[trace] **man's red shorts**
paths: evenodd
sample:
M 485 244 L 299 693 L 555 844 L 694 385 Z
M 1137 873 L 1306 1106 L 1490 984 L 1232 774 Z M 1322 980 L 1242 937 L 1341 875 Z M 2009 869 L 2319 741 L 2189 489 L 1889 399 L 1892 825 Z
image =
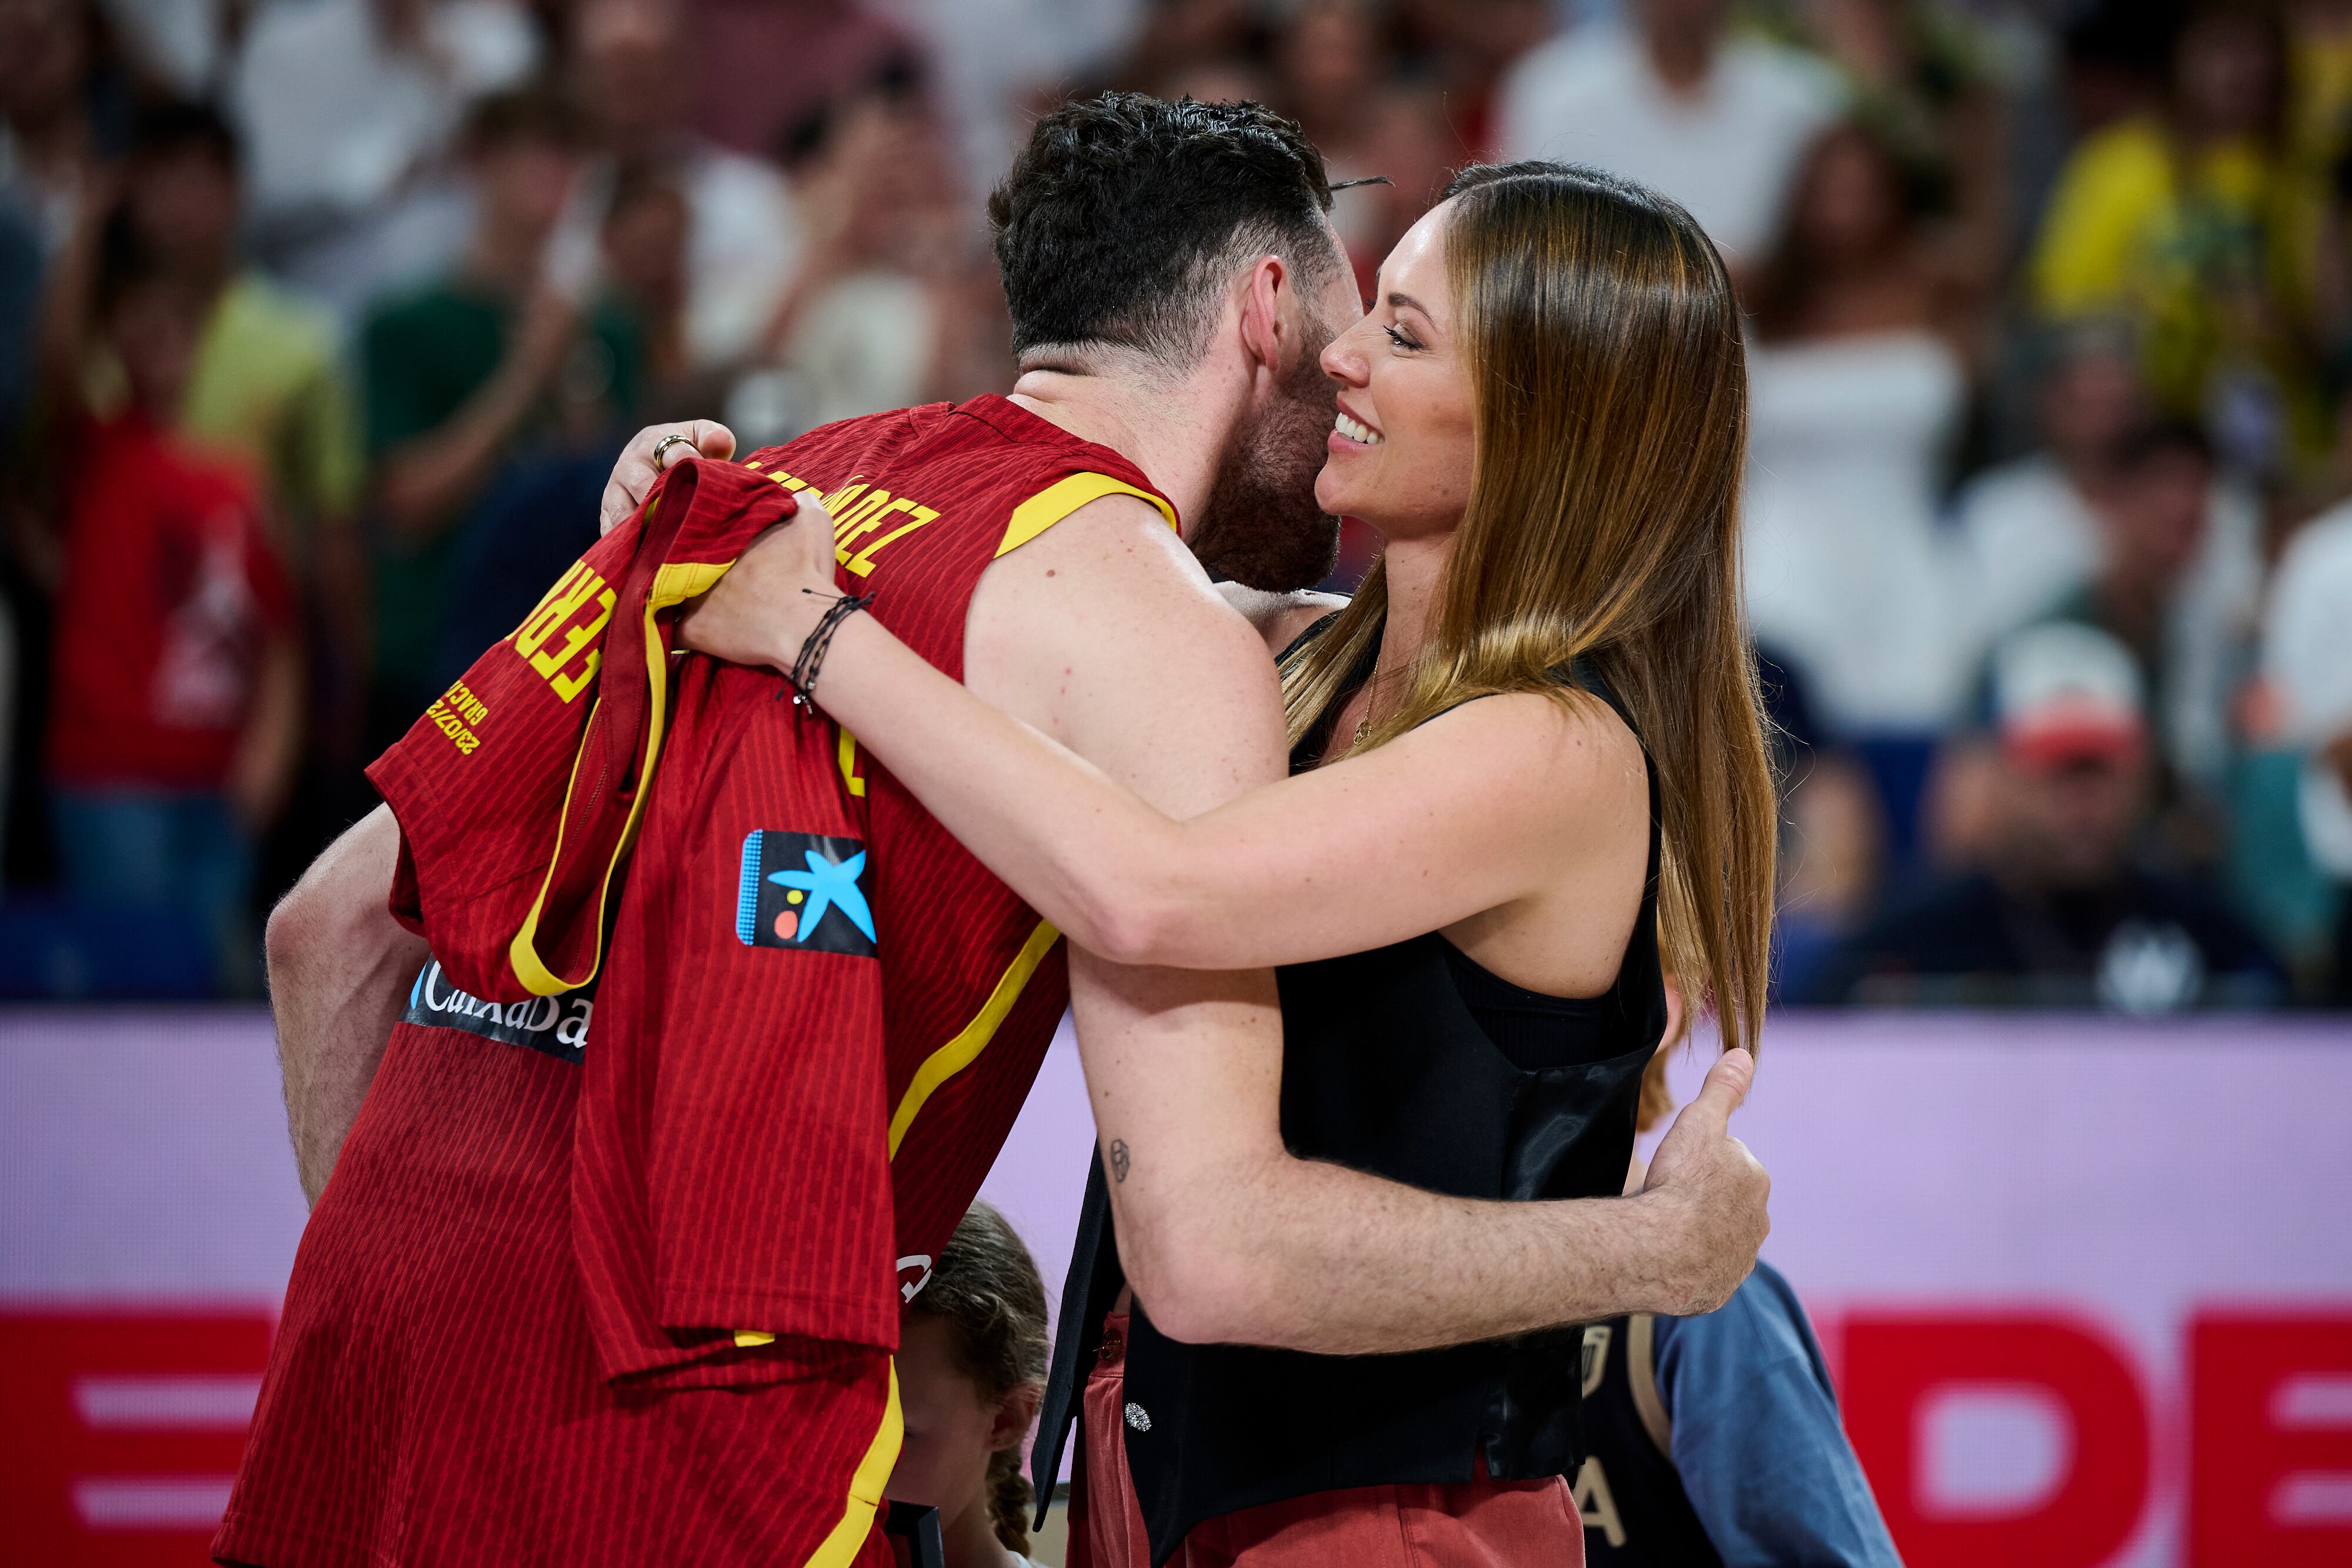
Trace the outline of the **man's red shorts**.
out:
M 795 1364 L 779 1354 L 779 1380 L 749 1386 L 630 1389 L 604 1380 L 579 1298 L 568 1187 L 577 1065 L 457 1030 L 399 1028 L 303 1239 L 246 1463 L 213 1551 L 222 1561 L 276 1568 L 570 1568 L 675 1563 L 707 1568 L 797 1568 L 810 1563 L 887 1568 L 893 1554 L 850 1500 L 853 1488 L 877 1495 L 898 1447 L 888 1356 L 877 1351 L 825 1346 Z
M 1202 1522 L 1191 1531 L 1165 1568 L 1580 1568 L 1585 1560 L 1582 1520 L 1566 1479 L 1501 1482 L 1485 1479 L 1460 1485 L 1398 1484 L 1333 1490 L 1241 1511 Z M 1123 1359 L 1127 1317 L 1110 1315 L 1083 1396 L 1084 1495 L 1073 1497 L 1069 1527 L 1068 1568 L 1150 1568 L 1150 1552 L 1125 1452 Z

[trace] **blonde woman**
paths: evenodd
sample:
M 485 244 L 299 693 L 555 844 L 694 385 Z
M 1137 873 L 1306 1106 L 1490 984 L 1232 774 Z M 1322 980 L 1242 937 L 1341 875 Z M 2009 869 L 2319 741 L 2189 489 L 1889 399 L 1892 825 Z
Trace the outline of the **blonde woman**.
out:
M 1372 310 L 1323 352 L 1340 411 L 1315 494 L 1326 511 L 1360 517 L 1384 538 L 1385 553 L 1352 604 L 1260 601 L 1254 617 L 1281 658 L 1293 773 L 1187 821 L 1171 819 L 1037 731 L 994 710 L 893 639 L 887 616 L 839 610 L 833 538 L 814 507 L 751 551 L 688 621 L 688 642 L 718 657 L 798 671 L 806 695 L 1074 944 L 1124 964 L 1216 970 L 1284 967 L 1283 1136 L 1294 1151 L 1460 1196 L 1528 1199 L 1609 1194 L 1622 1185 L 1642 1072 L 1665 1029 L 1664 970 L 1696 980 L 1729 1047 L 1753 1047 L 1761 1018 L 1772 889 L 1773 799 L 1740 603 L 1738 512 L 1748 392 L 1737 308 L 1720 257 L 1683 209 L 1624 181 L 1570 166 L 1526 163 L 1468 171 L 1386 260 Z M 1360 1361 L 1287 1351 L 1185 1344 L 1152 1326 L 1149 1278 L 1127 1322 L 1111 1314 L 1115 1265 L 1068 1292 L 1086 1343 L 1108 1329 L 1086 1396 L 1094 1560 L 1186 1552 L 1190 1562 L 1331 1560 L 1333 1532 L 1471 1534 L 1506 1561 L 1575 1562 L 1582 1536 L 1566 1480 L 1578 1461 L 1576 1346 L 1570 1332 Z M 1097 1211 L 1120 1220 L 1185 1197 L 1151 1186 L 1152 1150 L 1125 1134 L 1134 1111 L 1097 1096 Z M 1127 1526 L 1116 1473 L 1130 1460 L 1141 1513 Z M 1059 1451 L 1051 1408 L 1040 1453 Z

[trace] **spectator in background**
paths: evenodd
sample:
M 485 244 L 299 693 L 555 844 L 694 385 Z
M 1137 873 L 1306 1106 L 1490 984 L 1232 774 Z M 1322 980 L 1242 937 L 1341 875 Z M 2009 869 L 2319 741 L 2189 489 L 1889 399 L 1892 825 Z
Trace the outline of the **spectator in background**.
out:
M 374 502 L 386 530 L 374 563 L 374 670 L 369 706 L 372 746 L 394 739 L 429 702 L 442 613 L 466 517 L 507 464 L 536 440 L 566 426 L 584 434 L 634 406 L 641 355 L 633 324 L 607 307 L 583 307 L 547 267 L 548 242 L 567 204 L 582 154 L 579 119 L 562 100 L 541 90 L 492 96 L 477 108 L 465 138 L 465 158 L 477 193 L 477 229 L 450 276 L 383 302 L 369 316 L 362 343 L 367 443 L 376 461 Z
M 1379 108 L 1378 92 L 1390 70 L 1387 44 L 1374 0 L 1302 0 L 1276 37 L 1270 53 L 1281 93 L 1278 107 L 1298 122 L 1323 154 L 1335 180 L 1381 172 L 1362 166 Z
M 0 0 L 0 188 L 31 216 L 47 254 L 59 250 L 73 235 L 87 185 L 105 154 L 120 149 L 119 131 L 127 108 L 121 81 L 104 68 L 98 16 L 86 0 Z
M 2051 200 L 2029 267 L 2032 298 L 2044 318 L 2063 322 L 2090 315 L 2121 315 L 2137 327 L 2148 384 L 2165 413 L 2208 422 L 2232 465 L 2273 475 L 2328 451 L 2334 431 L 2315 380 L 2305 339 L 2314 305 L 2316 196 L 2282 149 L 2284 43 L 2275 15 L 2256 7 L 2199 0 L 2176 37 L 2166 96 L 2159 110 L 2127 117 L 2084 139 L 2071 155 Z
M 1261 7 L 1249 0 L 1148 0 L 1147 15 L 1116 84 L 1163 97 L 1175 96 L 1164 90 L 1168 83 L 1191 72 L 1230 68 L 1239 62 L 1255 62 L 1265 52 L 1265 32 Z
M 538 445 L 506 466 L 465 522 L 446 580 L 429 688 L 440 691 L 521 622 L 551 584 L 596 541 L 600 501 L 612 452 L 636 423 L 690 416 L 691 409 L 714 405 L 726 377 L 695 371 L 684 347 L 688 214 L 684 196 L 659 167 L 624 165 L 614 183 L 602 233 L 602 294 L 594 311 L 635 342 L 639 363 L 634 406 L 614 406 L 620 425 L 591 417 L 575 421 L 567 436 Z
M 1898 1554 L 1841 1420 L 1822 1351 L 1799 1298 L 1786 1279 L 1761 1259 L 1723 1307 L 1701 1317 L 1633 1314 L 1586 1326 L 1583 1332 L 1583 1423 L 1587 1454 L 1574 1490 L 1585 1523 L 1585 1563 L 1600 1568 L 1901 1568 Z M 1639 1130 L 1653 1131 L 1675 1107 L 1664 1070 L 1678 1030 L 1671 1029 L 1641 1082 Z M 1626 1191 L 1638 1192 L 1646 1167 L 1636 1158 Z
M 531 12 L 517 0 L 283 0 L 257 7 L 230 78 L 229 102 L 250 151 L 256 236 L 262 254 L 282 276 L 352 320 L 383 289 L 444 269 L 464 245 L 468 225 L 462 194 L 434 178 L 470 107 L 488 93 L 514 89 L 531 78 L 541 63 L 543 44 Z
M 2293 0 L 2287 10 L 2289 100 L 2288 144 L 2296 161 L 2309 169 L 2326 170 L 2352 150 L 2352 0 Z
M 768 327 L 762 361 L 782 369 L 766 392 L 776 401 L 765 417 L 743 423 L 788 435 L 843 418 L 984 390 L 1003 380 L 1003 366 L 982 386 L 956 386 L 950 373 L 972 357 L 957 338 L 971 330 L 970 271 L 985 263 L 957 210 L 938 126 L 923 104 L 918 83 L 892 71 L 830 104 L 798 129 L 789 152 L 798 201 L 808 216 L 810 241 L 803 266 Z M 987 301 L 992 316 L 1002 311 L 1001 294 Z
M 1958 712 L 1967 674 L 1967 621 L 1935 514 L 1942 474 L 1966 402 L 1974 301 L 1936 266 L 1922 240 L 1914 188 L 1885 141 L 1857 123 L 1844 123 L 1822 135 L 1801 167 L 1784 241 L 1748 287 L 1753 314 L 1748 495 L 1743 512 L 1747 591 L 1754 632 L 1799 668 L 1829 735 L 1859 747 L 1877 775 L 1896 863 L 1908 859 L 1917 790 L 1936 732 Z
M 309 751 L 301 787 L 263 847 L 257 890 L 265 904 L 281 892 L 355 810 L 362 674 L 368 658 L 366 570 L 355 517 L 365 474 L 356 413 L 342 371 L 336 325 L 324 310 L 292 295 L 241 259 L 237 240 L 243 190 L 237 139 L 218 113 L 205 105 L 164 103 L 137 116 L 123 173 L 125 212 L 139 240 L 203 312 L 203 323 L 176 423 L 196 447 L 234 456 L 262 481 L 276 555 L 290 574 L 306 625 Z
M 2158 111 L 2162 106 L 2173 34 L 2177 29 L 2179 7 L 2176 0 L 2152 5 L 2147 0 L 2091 0 L 2063 29 L 2061 73 L 2065 121 L 2076 139 L 2085 140 L 2129 118 Z
M 1511 70 L 1556 29 L 1566 8 L 1588 16 L 1623 9 L 1613 1 L 1564 7 L 1551 0 L 1394 0 L 1390 9 L 1411 72 L 1438 90 L 1447 120 L 1446 154 L 1453 165 L 1495 159 L 1500 140 L 1503 90 Z
M 265 478 L 278 550 L 331 628 L 350 634 L 364 625 L 364 579 L 353 520 L 364 474 L 356 418 L 340 368 L 332 319 L 241 261 L 236 244 L 242 192 L 237 141 L 225 120 L 210 107 L 177 103 L 146 110 L 137 120 L 124 174 L 125 210 L 140 241 L 203 312 L 204 322 L 176 423 L 194 443 L 236 455 Z
M 1791 1001 L 1830 1004 L 2091 1006 L 2145 1015 L 2201 1006 L 2267 1006 L 2283 998 L 2285 977 L 2253 933 L 2205 886 L 2143 867 L 2135 855 L 2150 824 L 2153 758 L 2139 672 L 2129 651 L 2105 632 L 2078 622 L 2048 622 L 2015 632 L 1994 650 L 1990 681 L 1998 768 L 1986 865 L 1947 878 L 1893 905 L 1828 958 Z
M 2322 995 L 2332 1006 L 2352 1006 L 2352 502 L 2305 525 L 2280 559 L 2263 629 L 2263 664 L 2269 686 L 2283 709 L 2283 738 L 2304 752 L 2298 806 L 2304 847 L 2314 863 L 2338 885 L 2336 932 Z
M 906 1436 L 885 1496 L 940 1510 L 946 1568 L 1038 1568 L 1026 1554 L 1032 1489 L 1022 1472 L 1022 1456 L 1048 1375 L 1048 1322 L 1044 1282 L 1026 1247 L 1003 1217 L 984 1201 L 976 1201 L 961 1220 L 904 1315 L 897 1365 Z
M 1960 495 L 1958 517 L 1960 543 L 1973 579 L 1979 647 L 2053 610 L 2081 615 L 2085 593 L 2107 574 L 2117 528 L 2140 539 L 2188 531 L 2193 553 L 2159 588 L 2111 586 L 2103 595 L 2128 600 L 2153 591 L 2161 595 L 2161 632 L 2109 625 L 2143 654 L 2158 705 L 2168 765 L 2206 789 L 2217 788 L 2231 757 L 2225 709 L 2240 653 L 2251 638 L 2263 572 L 2263 512 L 2256 496 L 2219 468 L 2193 424 L 2151 423 L 2126 334 L 2111 323 L 2084 323 L 2057 338 L 2036 401 L 2041 450 L 1978 476 Z M 2210 476 L 2197 517 L 2164 517 L 2168 505 L 2186 509 L 2189 498 L 2165 480 L 2190 477 L 2200 467 Z M 2156 570 L 2140 545 L 2126 575 Z
M 1081 79 L 1107 79 L 1113 63 L 1130 47 L 1150 8 L 1150 0 L 900 0 L 892 10 L 922 37 L 924 56 L 937 76 L 937 99 L 953 137 L 961 189 L 975 204 L 1007 167 L 1026 135 L 1029 119 L 1062 89 Z M 772 149 L 789 120 L 747 148 Z M 828 72 L 828 80 L 853 80 L 872 73 Z M 794 116 L 808 109 L 804 95 L 793 93 Z
M 2198 613 L 2195 569 L 2207 551 L 2216 474 L 2214 455 L 2197 425 L 2178 422 L 2147 426 L 2126 437 L 2118 449 L 2112 489 L 2101 512 L 2101 562 L 2097 572 L 2044 611 L 2044 619 L 2076 621 L 2104 630 L 2130 650 L 2148 695 L 2162 761 L 2183 785 L 2214 782 L 2227 763 L 2231 743 L 2226 709 L 2240 653 L 2252 632 L 2252 604 L 2241 619 L 2219 623 Z
M 2154 771 L 2160 831 L 2150 841 L 2175 864 L 2208 868 L 2220 858 L 2221 798 L 2236 746 L 2229 709 L 2254 634 L 2252 597 L 2232 610 L 2216 602 L 2210 561 L 2217 473 L 2211 450 L 2197 425 L 2178 421 L 2140 425 L 2116 444 L 2096 513 L 2098 562 L 2093 571 L 2042 607 L 2034 622 L 2072 622 L 2099 628 L 2130 651 L 2157 737 Z M 1962 863 L 1980 857 L 1988 820 L 1990 750 L 1964 734 L 1948 743 L 1936 782 L 1936 834 L 1942 859 Z M 1979 676 L 1978 710 L 1990 712 L 1990 666 Z
M 683 28 L 679 0 L 582 0 L 574 14 L 573 89 L 592 116 L 596 154 L 589 162 L 558 246 L 559 267 L 589 276 L 596 267 L 600 232 L 622 163 L 658 172 L 683 195 L 688 216 L 683 345 L 688 363 L 705 369 L 730 365 L 753 352 L 801 263 L 804 239 L 790 190 L 775 166 L 702 138 L 688 123 L 702 89 Z M 760 65 L 779 82 L 806 88 L 805 69 L 772 54 Z
M 1497 141 L 1503 159 L 1551 158 L 1589 164 L 1634 179 L 1684 204 L 1721 249 L 1737 277 L 1745 278 L 1761 266 L 1780 231 L 1791 187 L 1810 144 L 1838 110 L 1841 95 L 1833 75 L 1818 62 L 1789 50 L 1727 33 L 1729 0 L 1625 0 L 1628 26 L 1595 25 L 1576 29 L 1529 52 L 1507 78 L 1502 93 Z
M 1376 177 L 1381 183 L 1357 186 L 1339 193 L 1331 214 L 1356 270 L 1360 292 L 1369 298 L 1374 287 L 1379 262 L 1436 201 L 1465 154 L 1447 121 L 1444 96 L 1433 85 L 1407 78 L 1391 79 L 1373 92 L 1365 135 L 1346 163 L 1328 160 L 1334 181 Z
M 624 162 L 615 171 L 600 228 L 601 291 L 612 308 L 632 319 L 642 356 L 644 382 L 636 407 L 625 411 L 630 420 L 655 423 L 686 416 L 696 407 L 716 406 L 715 398 L 723 395 L 724 378 L 700 374 L 687 338 L 691 286 L 688 259 L 692 218 L 689 204 L 677 181 L 658 165 Z
M 227 993 L 253 995 L 258 979 L 246 915 L 256 840 L 281 810 L 298 762 L 302 674 L 291 593 L 271 548 L 254 483 L 240 465 L 195 452 L 174 434 L 211 304 L 162 261 L 121 213 L 92 209 L 59 266 L 49 296 L 44 358 L 50 393 L 66 415 L 64 448 L 76 455 L 68 477 L 47 757 L 53 821 L 69 893 L 90 903 L 158 910 L 195 925 L 212 944 Z M 101 334 L 121 371 L 125 396 L 118 413 L 94 413 L 80 393 L 92 332 Z
M 1993 288 L 2010 257 L 2011 214 L 2009 118 L 1997 74 L 1993 42 L 1970 16 L 1942 0 L 1779 0 L 1759 7 L 1769 33 L 1795 47 L 1813 49 L 1836 67 L 1858 106 L 1911 159 L 1933 172 L 1943 195 L 1945 223 L 1934 237 L 1945 266 L 1980 291 Z
M 682 32 L 680 63 L 696 88 L 686 110 L 697 132 L 709 142 L 754 159 L 766 159 L 800 119 L 840 92 L 917 57 L 921 51 L 907 12 L 971 9 L 1003 33 L 961 35 L 984 50 L 1017 52 L 1038 45 L 1013 35 L 1070 26 L 1083 31 L 1101 23 L 1081 14 L 1106 9 L 1104 0 L 1047 0 L 1055 15 L 1007 15 L 1001 0 L 920 0 L 882 7 L 854 0 L 681 0 L 674 25 Z M 1108 9 L 1120 10 L 1133 0 L 1108 0 Z
M 2035 616 L 2095 574 L 2101 557 L 2100 509 L 2111 496 L 2117 455 L 2126 438 L 2149 416 L 2127 327 L 2114 322 L 2086 321 L 2049 336 L 2032 399 L 2034 450 L 1971 478 L 1957 497 L 1956 520 L 1960 548 L 1969 565 L 1977 634 L 1982 647 Z

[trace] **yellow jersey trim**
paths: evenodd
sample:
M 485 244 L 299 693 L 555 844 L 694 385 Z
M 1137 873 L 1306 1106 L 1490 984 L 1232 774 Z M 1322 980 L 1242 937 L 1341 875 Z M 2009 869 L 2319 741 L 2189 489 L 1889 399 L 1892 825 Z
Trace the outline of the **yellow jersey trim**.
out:
M 1028 542 L 1083 506 L 1108 496 L 1120 493 L 1143 499 L 1158 508 L 1172 530 L 1180 528 L 1173 506 L 1158 495 L 1100 473 L 1081 473 L 1066 477 L 1016 507 L 994 556 L 1000 558 Z
M 1055 927 L 1042 919 L 971 1024 L 924 1061 L 907 1090 L 888 1127 L 888 1153 L 894 1160 L 915 1117 L 940 1086 L 982 1054 L 1023 992 L 1030 977 L 1061 935 Z
M 873 1527 L 873 1521 L 903 1444 L 904 1422 L 894 1357 L 889 1363 L 887 1400 L 881 1424 L 871 1445 L 854 1472 L 844 1515 L 807 1561 L 804 1568 L 847 1568 L 856 1560 Z
M 643 611 L 643 624 L 649 687 L 649 718 L 646 753 L 635 792 L 623 831 L 598 887 L 593 945 L 586 972 L 573 979 L 556 974 L 537 951 L 536 936 L 555 868 L 561 862 L 565 821 L 585 748 L 576 756 L 560 815 L 558 840 L 540 890 L 509 947 L 509 962 L 520 982 L 533 996 L 552 996 L 588 985 L 601 967 L 605 907 L 615 872 L 632 849 L 642 821 L 666 733 L 668 663 L 656 620 L 657 612 L 707 591 L 721 580 L 732 563 L 667 563 L 657 569 Z

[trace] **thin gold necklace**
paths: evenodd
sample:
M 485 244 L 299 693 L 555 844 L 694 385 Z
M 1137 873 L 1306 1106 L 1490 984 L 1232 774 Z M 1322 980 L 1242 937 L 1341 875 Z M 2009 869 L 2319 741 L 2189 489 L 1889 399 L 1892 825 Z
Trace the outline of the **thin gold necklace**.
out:
M 1349 749 L 1352 751 L 1360 744 L 1366 730 L 1373 725 L 1376 707 L 1382 685 L 1402 671 L 1393 670 L 1386 673 L 1377 673 L 1364 684 L 1365 707 L 1363 716 L 1358 722 L 1351 734 Z

